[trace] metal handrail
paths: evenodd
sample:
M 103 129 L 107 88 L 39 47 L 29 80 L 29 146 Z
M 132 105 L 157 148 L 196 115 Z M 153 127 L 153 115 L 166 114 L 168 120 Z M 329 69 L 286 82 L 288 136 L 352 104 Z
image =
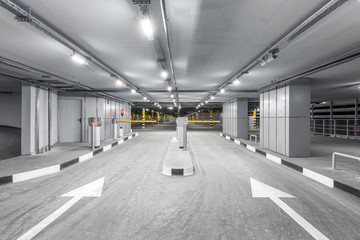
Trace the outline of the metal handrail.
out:
M 336 158 L 337 154 L 339 156 L 341 156 L 353 159 L 358 160 L 360 161 L 360 157 L 358 157 L 342 153 L 336 152 L 335 151 L 332 155 L 332 169 L 335 169 L 336 167 Z
M 250 143 L 252 139 L 253 136 L 255 139 L 255 143 L 257 143 L 257 135 L 251 134 L 250 137 Z

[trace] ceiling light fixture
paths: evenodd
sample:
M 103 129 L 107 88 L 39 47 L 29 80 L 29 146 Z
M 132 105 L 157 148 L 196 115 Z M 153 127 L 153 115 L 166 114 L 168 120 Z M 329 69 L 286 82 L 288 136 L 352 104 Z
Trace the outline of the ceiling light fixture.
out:
M 169 110 L 172 110 L 174 108 L 172 107 L 168 107 Z
M 221 93 L 225 93 L 225 89 L 221 89 L 220 92 Z
M 143 97 L 143 100 L 147 100 L 147 97 Z
M 117 79 L 116 82 L 116 84 L 120 86 L 124 86 L 125 85 L 124 82 L 119 79 Z
M 165 80 L 168 76 L 168 72 L 166 71 L 162 71 L 161 74 L 161 75 Z
M 205 101 L 205 104 L 209 103 L 207 102 L 209 101 Z
M 234 85 L 238 85 L 240 82 L 240 81 L 237 77 L 233 82 Z
M 153 41 L 154 39 L 154 33 L 151 22 L 149 18 L 144 18 L 141 20 L 141 24 L 143 29 L 149 40 L 149 41 Z
M 212 101 L 215 97 L 213 96 L 211 96 Z
M 170 91 L 172 90 L 172 87 L 170 86 L 168 86 L 167 90 Z
M 171 94 L 171 98 L 174 98 L 174 96 L 175 95 Z
M 86 58 L 79 54 L 75 52 L 71 55 L 71 57 L 73 61 L 83 65 L 86 64 L 84 65 L 88 65 L 88 63 L 86 59 Z
M 131 88 L 131 93 L 134 94 L 136 93 L 136 90 L 132 89 Z

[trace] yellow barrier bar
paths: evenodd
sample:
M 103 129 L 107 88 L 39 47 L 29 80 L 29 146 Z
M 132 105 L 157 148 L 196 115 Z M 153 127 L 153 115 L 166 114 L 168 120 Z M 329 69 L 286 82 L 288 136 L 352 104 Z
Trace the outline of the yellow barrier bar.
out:
M 129 123 L 138 123 L 136 122 L 141 123 L 153 123 L 157 121 L 154 120 L 118 120 L 118 122 Z
M 214 121 L 216 120 L 212 121 L 203 120 L 205 121 L 199 120 L 190 120 L 187 122 L 192 123 L 220 123 L 220 121 Z

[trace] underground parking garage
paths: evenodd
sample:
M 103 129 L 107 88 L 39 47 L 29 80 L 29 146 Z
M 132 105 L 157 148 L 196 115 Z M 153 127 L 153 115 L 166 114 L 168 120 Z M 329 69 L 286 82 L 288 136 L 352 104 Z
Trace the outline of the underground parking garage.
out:
M 360 4 L 359 0 L 275 0 L 271 1 L 201 0 L 110 0 L 105 2 L 69 1 L 42 1 L 0 0 L 0 207 L 0 239 L 282 239 L 360 239 L 360 207 L 360 77 L 360 33 L 358 29 Z

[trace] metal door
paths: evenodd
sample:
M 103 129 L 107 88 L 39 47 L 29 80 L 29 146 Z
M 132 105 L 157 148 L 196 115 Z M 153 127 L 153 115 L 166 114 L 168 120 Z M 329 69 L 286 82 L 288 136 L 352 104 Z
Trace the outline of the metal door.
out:
M 58 111 L 59 121 L 59 130 L 58 134 L 59 138 L 59 142 L 81 142 L 81 116 L 82 104 L 81 100 L 75 99 L 59 99 L 58 103 L 59 107 L 59 113 Z

